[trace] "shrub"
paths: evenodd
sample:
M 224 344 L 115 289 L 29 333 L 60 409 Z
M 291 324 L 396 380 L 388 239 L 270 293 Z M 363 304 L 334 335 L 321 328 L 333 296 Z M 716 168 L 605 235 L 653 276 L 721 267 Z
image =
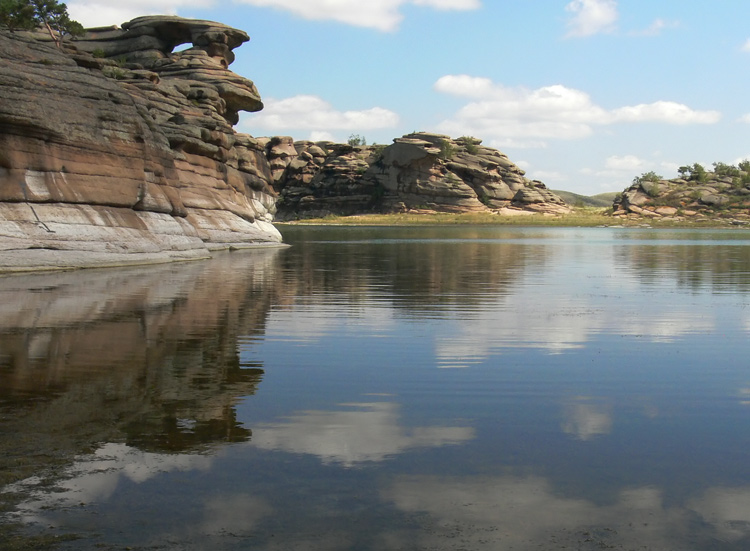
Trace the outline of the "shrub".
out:
M 694 180 L 702 183 L 707 181 L 708 177 L 708 173 L 702 165 L 698 163 L 693 163 L 695 164 L 691 167 L 690 176 L 690 180 Z
M 455 154 L 455 148 L 449 140 L 443 139 L 440 142 L 440 149 L 439 158 L 446 160 L 451 159 Z
M 347 141 L 348 145 L 355 147 L 356 146 L 365 146 L 367 145 L 365 137 L 358 134 L 352 134 Z
M 476 155 L 478 152 L 478 146 L 481 141 L 471 136 L 464 136 L 460 138 L 466 150 L 469 154 Z
M 634 178 L 632 183 L 638 185 L 646 183 L 657 183 L 664 178 L 660 175 L 653 171 L 649 171 L 642 174 Z
M 721 162 L 714 162 L 713 165 L 715 173 L 720 176 L 728 176 L 733 177 L 740 176 L 740 169 L 733 165 L 729 165 Z

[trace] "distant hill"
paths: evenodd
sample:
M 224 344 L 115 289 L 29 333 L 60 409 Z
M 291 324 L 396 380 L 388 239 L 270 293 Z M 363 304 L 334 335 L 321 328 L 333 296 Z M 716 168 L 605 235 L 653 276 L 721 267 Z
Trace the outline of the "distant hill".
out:
M 589 196 L 580 195 L 569 191 L 554 190 L 554 193 L 563 199 L 568 205 L 573 206 L 606 207 L 611 207 L 618 192 L 610 192 Z

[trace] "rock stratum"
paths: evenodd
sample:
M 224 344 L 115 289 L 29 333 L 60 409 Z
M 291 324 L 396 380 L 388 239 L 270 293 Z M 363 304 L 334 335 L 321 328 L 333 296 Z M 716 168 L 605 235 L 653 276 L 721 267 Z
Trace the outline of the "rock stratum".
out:
M 325 142 L 295 141 L 290 137 L 277 137 L 266 139 L 265 147 L 271 170 L 273 186 L 280 195 L 277 218 L 282 219 L 316 217 L 332 214 L 347 215 L 374 212 L 382 213 L 412 211 L 468 212 L 491 211 L 506 215 L 539 213 L 564 214 L 571 210 L 559 196 L 547 189 L 542 182 L 527 179 L 523 171 L 498 150 L 480 145 L 482 140 L 466 137 L 453 139 L 448 136 L 423 132 L 416 132 L 393 140 L 391 145 L 362 146 Z
M 212 250 L 281 243 L 281 236 L 272 223 L 276 198 L 263 148 L 254 138 L 233 131 L 240 111 L 258 111 L 263 105 L 254 83 L 227 70 L 234 58 L 232 50 L 250 38 L 243 32 L 217 23 L 162 16 L 137 18 L 117 28 L 89 29 L 84 37 L 57 49 L 43 33 L 0 33 L 0 265 L 6 271 L 159 262 L 207 257 Z M 187 43 L 193 46 L 175 53 L 176 46 Z

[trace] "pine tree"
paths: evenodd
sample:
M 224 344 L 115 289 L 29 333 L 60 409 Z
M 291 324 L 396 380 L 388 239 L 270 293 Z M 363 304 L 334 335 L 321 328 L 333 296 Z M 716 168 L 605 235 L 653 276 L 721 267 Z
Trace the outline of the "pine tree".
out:
M 45 28 L 56 45 L 60 47 L 62 39 L 65 35 L 77 36 L 84 33 L 83 25 L 69 18 L 66 4 L 53 0 L 0 0 L 0 24 L 7 26 L 11 31 L 24 29 L 29 30 L 41 26 Z

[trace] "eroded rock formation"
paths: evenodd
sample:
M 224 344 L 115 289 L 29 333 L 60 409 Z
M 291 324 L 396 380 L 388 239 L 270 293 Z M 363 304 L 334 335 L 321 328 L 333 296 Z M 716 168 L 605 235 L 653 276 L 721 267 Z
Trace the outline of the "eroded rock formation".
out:
M 319 216 L 331 213 L 344 215 L 365 212 L 391 212 L 417 210 L 464 212 L 492 210 L 505 213 L 538 212 L 561 214 L 571 211 L 563 200 L 538 181 L 529 180 L 523 171 L 498 150 L 480 145 L 482 141 L 471 138 L 452 139 L 443 135 L 420 132 L 399 137 L 389 146 L 355 146 L 325 142 L 294 141 L 289 137 L 270 138 L 265 145 L 274 185 L 280 194 L 279 217 L 286 218 Z
M 719 170 L 714 172 L 708 171 L 676 179 L 638 178 L 616 198 L 613 204 L 613 215 L 618 218 L 641 218 L 687 220 L 710 219 L 714 221 L 724 219 L 730 222 L 741 225 L 750 224 L 750 172 L 725 165 Z
M 281 237 L 272 224 L 276 194 L 268 184 L 272 179 L 262 145 L 252 137 L 233 132 L 239 110 L 256 111 L 263 107 L 255 84 L 226 69 L 233 59 L 232 49 L 249 39 L 245 33 L 217 23 L 158 16 L 137 18 L 119 28 L 95 29 L 59 50 L 41 33 L 0 33 L 0 265 L 9 270 L 155 262 L 203 257 L 216 249 L 280 243 Z M 188 42 L 193 46 L 176 54 L 173 47 Z

